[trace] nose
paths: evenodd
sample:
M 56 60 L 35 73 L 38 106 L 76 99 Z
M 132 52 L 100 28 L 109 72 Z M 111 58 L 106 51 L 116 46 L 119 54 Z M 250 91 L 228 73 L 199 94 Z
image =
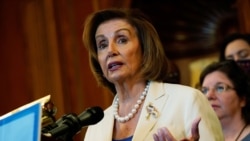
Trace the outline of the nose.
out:
M 112 57 L 117 55 L 118 53 L 118 51 L 116 45 L 114 43 L 110 43 L 108 47 L 108 57 Z
M 236 61 L 240 60 L 240 57 L 238 55 L 234 55 L 234 61 Z
M 216 94 L 214 90 L 215 89 L 209 89 L 209 90 L 206 95 L 207 99 L 210 100 L 215 99 L 216 98 Z

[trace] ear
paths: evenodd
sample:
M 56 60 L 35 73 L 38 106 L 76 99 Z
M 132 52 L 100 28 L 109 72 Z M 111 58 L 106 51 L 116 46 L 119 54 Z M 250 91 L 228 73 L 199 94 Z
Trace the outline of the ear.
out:
M 246 98 L 244 97 L 240 99 L 240 105 L 242 108 L 246 106 Z

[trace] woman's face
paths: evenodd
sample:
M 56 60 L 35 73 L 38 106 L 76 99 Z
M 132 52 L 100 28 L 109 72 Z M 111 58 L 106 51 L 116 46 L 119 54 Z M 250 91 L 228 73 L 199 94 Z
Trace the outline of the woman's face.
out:
M 236 39 L 238 40 L 235 40 L 231 42 L 226 46 L 225 53 L 225 58 L 228 60 L 236 60 L 234 61 L 243 60 L 250 59 L 250 46 L 245 40 L 241 39 Z
M 203 92 L 208 99 L 212 107 L 220 120 L 223 119 L 229 118 L 229 119 L 236 115 L 242 116 L 241 115 L 241 108 L 245 105 L 245 101 L 240 99 L 236 93 L 236 92 L 233 85 L 226 75 L 223 73 L 219 71 L 215 71 L 211 73 L 210 73 L 205 77 L 203 82 L 201 91 Z
M 97 49 L 98 60 L 104 75 L 111 83 L 118 82 L 124 82 L 125 80 L 129 80 L 136 79 L 140 77 L 138 72 L 141 66 L 142 60 L 142 52 L 135 28 L 130 25 L 129 23 L 124 20 L 120 19 L 116 19 L 107 21 L 99 25 L 96 32 L 95 36 Z

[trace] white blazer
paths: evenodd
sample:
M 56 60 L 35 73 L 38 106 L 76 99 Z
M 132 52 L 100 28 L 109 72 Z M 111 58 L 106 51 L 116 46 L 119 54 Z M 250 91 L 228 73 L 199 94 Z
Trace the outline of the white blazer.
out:
M 134 133 L 132 141 L 153 141 L 153 134 L 156 133 L 158 128 L 163 127 L 167 127 L 175 138 L 178 140 L 185 138 L 191 137 L 191 127 L 192 123 L 197 117 L 201 117 L 201 121 L 199 125 L 200 141 L 222 141 L 224 140 L 220 123 L 215 113 L 211 107 L 206 97 L 199 91 L 193 88 L 186 86 L 176 84 L 172 84 L 157 82 L 151 82 L 149 88 L 148 93 L 144 102 L 137 126 Z M 84 141 L 112 141 L 112 137 L 114 122 L 113 107 L 111 106 L 105 110 L 104 114 L 104 118 L 98 123 L 94 125 L 89 126 L 85 135 Z M 157 114 L 155 117 L 152 113 L 148 116 L 149 113 L 147 109 L 148 105 L 153 106 Z

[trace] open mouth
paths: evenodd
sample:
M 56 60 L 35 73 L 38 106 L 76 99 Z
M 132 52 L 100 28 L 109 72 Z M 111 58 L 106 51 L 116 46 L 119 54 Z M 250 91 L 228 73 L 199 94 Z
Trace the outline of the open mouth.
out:
M 121 62 L 115 62 L 108 64 L 108 69 L 110 70 L 114 70 L 120 67 L 122 64 Z

